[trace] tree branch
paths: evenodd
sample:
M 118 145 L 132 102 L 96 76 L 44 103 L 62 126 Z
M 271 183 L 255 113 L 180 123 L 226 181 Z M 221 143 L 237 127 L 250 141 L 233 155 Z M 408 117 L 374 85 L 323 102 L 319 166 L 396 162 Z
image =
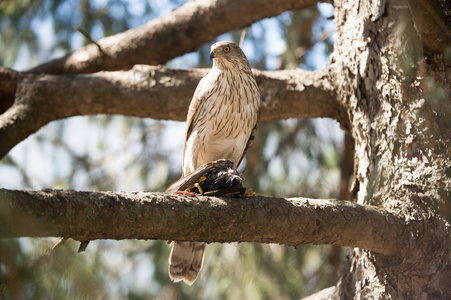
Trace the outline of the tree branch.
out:
M 389 254 L 400 250 L 409 234 L 404 231 L 408 228 L 403 218 L 378 207 L 360 205 L 345 201 L 298 198 L 289 199 L 258 196 L 244 198 L 190 197 L 150 192 L 85 192 L 54 190 L 32 191 L 19 191 L 0 189 L 0 237 L 38 237 L 59 236 L 84 241 L 99 239 L 139 239 L 182 240 L 209 242 L 247 242 L 274 243 L 297 246 L 304 244 L 328 244 L 363 248 L 382 254 Z
M 118 114 L 156 119 L 185 120 L 189 103 L 199 80 L 209 71 L 205 69 L 177 70 L 160 67 L 137 65 L 130 71 L 102 72 L 93 74 L 59 75 L 30 74 L 11 71 L 7 72 L 0 68 L 0 80 L 12 82 L 16 88 L 13 94 L 9 88 L 9 97 L 15 98 L 14 105 L 0 116 L 0 157 L 4 156 L 11 148 L 49 122 L 60 119 L 78 115 L 109 114 Z M 315 71 L 292 70 L 288 71 L 254 71 L 262 98 L 262 120 L 277 120 L 290 118 L 321 117 L 340 118 L 340 110 L 329 82 L 327 70 Z
M 198 0 L 191 1 L 176 9 L 169 15 L 153 20 L 140 27 L 99 40 L 98 44 L 102 50 L 95 44 L 88 45 L 66 56 L 41 65 L 28 71 L 35 73 L 59 74 L 76 73 L 91 73 L 103 70 L 108 71 L 124 69 L 129 69 L 136 64 L 148 64 L 152 65 L 163 64 L 169 60 L 184 54 L 194 51 L 204 44 L 225 33 L 248 26 L 253 23 L 262 19 L 275 16 L 285 11 L 296 10 L 317 4 L 318 0 L 235 0 L 219 1 Z

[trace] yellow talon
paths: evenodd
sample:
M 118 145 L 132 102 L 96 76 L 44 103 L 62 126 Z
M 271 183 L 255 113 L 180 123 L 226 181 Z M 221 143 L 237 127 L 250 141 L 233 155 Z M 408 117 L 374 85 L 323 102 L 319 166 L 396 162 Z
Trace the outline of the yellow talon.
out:
M 187 192 L 192 192 L 190 191 L 194 188 L 197 188 L 200 194 L 203 194 L 203 189 L 201 188 L 199 183 L 200 183 L 208 178 L 204 177 L 206 176 L 201 176 L 198 181 L 190 186 L 186 189 L 184 190 Z
M 244 196 L 253 196 L 257 194 L 252 190 L 254 189 L 250 188 L 244 193 Z
M 206 177 L 202 175 L 199 179 L 194 185 L 194 188 L 195 186 L 198 190 L 200 194 L 203 194 L 203 190 L 200 186 L 200 184 L 201 182 L 206 180 L 207 179 Z
M 199 183 L 197 181 L 194 185 L 198 190 L 200 194 L 203 194 L 203 192 L 202 188 L 201 188 Z M 205 177 L 204 181 L 206 179 Z

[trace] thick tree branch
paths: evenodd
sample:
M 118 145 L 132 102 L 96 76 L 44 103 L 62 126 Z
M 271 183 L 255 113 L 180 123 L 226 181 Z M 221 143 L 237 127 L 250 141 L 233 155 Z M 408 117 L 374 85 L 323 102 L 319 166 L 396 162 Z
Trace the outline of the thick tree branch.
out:
M 91 44 L 63 57 L 34 68 L 28 71 L 35 73 L 61 74 L 74 73 L 92 73 L 104 70 L 107 71 L 125 69 L 129 69 L 136 64 L 148 64 L 152 65 L 163 64 L 169 60 L 184 54 L 194 51 L 204 44 L 227 32 L 245 27 L 264 18 L 276 16 L 285 11 L 296 10 L 317 4 L 318 0 L 230 0 L 224 1 L 196 0 L 191 1 L 176 9 L 169 15 L 151 21 L 141 27 L 101 39 L 98 43 L 102 50 L 95 44 Z
M 19 72 L 17 72 L 11 69 L 5 68 L 0 66 L 0 114 L 6 111 L 10 107 L 12 106 L 14 102 L 15 92 L 17 88 L 17 85 L 23 75 Z
M 207 69 L 177 70 L 151 66 L 137 65 L 130 71 L 102 72 L 92 74 L 64 75 L 53 75 L 31 74 L 7 71 L 0 72 L 0 80 L 12 82 L 16 88 L 14 93 L 9 97 L 15 97 L 15 104 L 0 116 L 0 157 L 4 156 L 11 148 L 46 124 L 52 121 L 77 115 L 114 114 L 181 121 L 185 120 L 188 106 L 198 82 L 208 71 Z M 299 70 L 271 72 L 254 70 L 262 97 L 262 120 L 275 120 L 306 117 L 327 117 L 340 119 L 340 111 L 329 82 L 327 70 L 319 71 L 307 71 Z
M 192 197 L 150 192 L 85 192 L 54 190 L 32 191 L 19 191 L 0 189 L 0 237 L 38 237 L 59 236 L 84 241 L 99 239 L 139 239 L 184 240 L 209 242 L 246 242 L 275 243 L 295 246 L 305 244 L 327 244 L 357 247 L 371 250 L 377 253 L 388 254 L 399 251 L 410 235 L 406 231 L 409 227 L 402 218 L 381 208 L 360 205 L 345 201 L 298 198 L 290 199 L 257 196 L 245 198 Z

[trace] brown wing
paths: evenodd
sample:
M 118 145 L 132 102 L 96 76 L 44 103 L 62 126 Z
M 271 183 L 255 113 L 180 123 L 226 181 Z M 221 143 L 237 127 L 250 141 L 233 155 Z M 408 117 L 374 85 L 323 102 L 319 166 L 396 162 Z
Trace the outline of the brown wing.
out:
M 185 139 L 184 146 L 183 159 L 183 161 L 185 157 L 186 143 L 192 131 L 194 124 L 196 123 L 199 110 L 199 107 L 202 101 L 203 100 L 199 98 L 199 94 L 202 89 L 204 82 L 205 81 L 201 80 L 198 85 L 196 89 L 190 104 L 187 116 L 186 126 Z
M 214 168 L 220 168 L 224 169 L 229 168 L 233 168 L 233 162 L 229 160 L 221 159 L 220 160 L 209 162 L 204 164 L 199 167 L 192 173 L 186 176 L 181 178 L 172 184 L 166 191 L 168 193 L 174 193 L 178 191 L 183 191 L 193 184 L 197 182 L 202 175 Z
M 259 123 L 260 115 L 260 106 L 258 109 L 257 115 L 258 114 L 256 123 L 253 128 L 250 135 L 245 148 L 241 157 L 237 165 L 237 169 L 241 163 L 244 158 L 245 154 L 252 144 L 255 138 L 257 132 L 257 128 Z
M 203 165 L 197 169 L 192 173 L 186 176 L 181 178 L 172 184 L 166 191 L 168 193 L 174 193 L 178 191 L 183 191 L 193 184 L 196 183 L 203 174 L 204 173 L 212 167 Z

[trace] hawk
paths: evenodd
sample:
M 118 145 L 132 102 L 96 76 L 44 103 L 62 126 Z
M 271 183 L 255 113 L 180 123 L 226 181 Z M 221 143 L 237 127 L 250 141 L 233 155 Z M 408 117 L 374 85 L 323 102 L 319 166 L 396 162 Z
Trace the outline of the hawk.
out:
M 237 169 L 243 158 L 246 151 L 251 145 L 256 133 L 260 111 L 260 94 L 248 61 L 244 53 L 236 43 L 228 41 L 222 41 L 212 45 L 210 55 L 213 65 L 209 73 L 201 80 L 196 89 L 188 110 L 183 159 L 183 177 L 188 176 L 203 164 L 222 159 L 230 160 L 233 164 L 233 168 Z M 187 242 L 175 241 L 169 257 L 169 277 L 176 282 L 181 280 L 190 285 L 194 283 L 202 267 L 206 243 L 199 242 Z

